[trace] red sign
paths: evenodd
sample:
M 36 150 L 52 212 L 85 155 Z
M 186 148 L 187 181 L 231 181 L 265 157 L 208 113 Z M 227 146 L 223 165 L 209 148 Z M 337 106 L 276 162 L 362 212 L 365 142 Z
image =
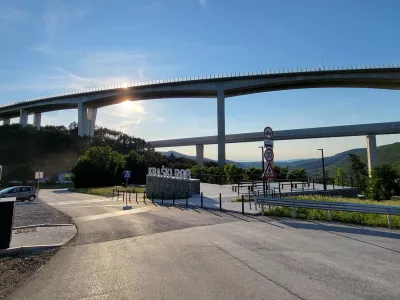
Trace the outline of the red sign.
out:
M 269 162 L 263 174 L 263 178 L 266 179 L 272 179 L 276 178 L 276 174 L 270 162 Z

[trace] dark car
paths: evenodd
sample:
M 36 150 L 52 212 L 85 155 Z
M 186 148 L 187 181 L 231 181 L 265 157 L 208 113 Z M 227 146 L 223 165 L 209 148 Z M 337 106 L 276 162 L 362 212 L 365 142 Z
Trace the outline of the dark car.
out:
M 15 197 L 17 201 L 18 200 L 27 200 L 32 201 L 36 199 L 36 192 L 34 187 L 30 186 L 16 186 L 12 187 L 6 188 L 0 191 L 0 198 L 2 198 Z

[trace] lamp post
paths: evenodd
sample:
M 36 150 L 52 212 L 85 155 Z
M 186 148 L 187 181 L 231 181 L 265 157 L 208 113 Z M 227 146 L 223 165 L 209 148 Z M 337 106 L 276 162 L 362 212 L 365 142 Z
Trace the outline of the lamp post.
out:
M 327 189 L 326 182 L 325 170 L 324 155 L 323 149 L 316 149 L 321 151 L 322 159 L 322 165 L 323 179 L 324 191 L 328 190 Z
M 259 146 L 261 147 L 257 147 L 261 149 L 262 163 L 262 171 L 263 173 L 265 169 L 264 160 L 264 148 L 263 146 Z M 263 186 L 263 196 L 265 196 L 265 183 L 264 178 L 262 178 Z

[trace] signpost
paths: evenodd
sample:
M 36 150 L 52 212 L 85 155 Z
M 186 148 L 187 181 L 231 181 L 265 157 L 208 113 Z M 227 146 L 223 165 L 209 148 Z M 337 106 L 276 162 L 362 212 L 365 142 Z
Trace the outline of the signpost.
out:
M 35 178 L 37 181 L 37 185 L 36 196 L 38 196 L 39 192 L 39 186 L 40 184 L 39 180 L 42 179 L 43 179 L 43 174 L 44 176 L 43 171 L 42 173 L 39 169 L 39 171 L 35 172 Z
M 128 181 L 130 177 L 131 179 L 131 171 L 124 171 L 124 177 L 126 180 L 126 193 L 125 197 L 126 201 L 126 205 L 123 208 L 123 210 L 127 210 L 132 209 L 132 207 L 127 205 L 128 197 Z
M 269 192 L 270 188 L 270 184 L 269 179 L 273 179 L 277 177 L 276 176 L 273 166 L 274 155 L 273 148 L 273 141 L 272 139 L 273 135 L 273 131 L 271 127 L 268 126 L 264 128 L 264 148 L 266 148 L 265 152 L 264 153 L 264 157 L 267 162 L 267 165 L 265 171 L 264 169 L 263 178 L 263 187 L 264 185 L 264 180 L 267 179 L 268 181 L 268 186 L 267 195 Z M 264 197 L 265 195 L 265 188 L 264 190 Z

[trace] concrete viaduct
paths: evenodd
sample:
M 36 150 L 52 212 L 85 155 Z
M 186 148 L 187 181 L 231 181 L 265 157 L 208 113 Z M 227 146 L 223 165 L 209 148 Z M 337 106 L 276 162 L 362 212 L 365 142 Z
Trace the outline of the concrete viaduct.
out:
M 378 158 L 376 142 L 376 135 L 396 134 L 400 134 L 400 122 L 388 122 L 384 123 L 377 123 L 353 125 L 336 126 L 315 128 L 296 129 L 286 130 L 275 130 L 273 139 L 274 141 L 285 140 L 307 139 L 320 138 L 345 137 L 356 136 L 367 136 L 367 142 L 368 164 L 369 171 L 378 164 Z M 148 143 L 154 148 L 189 146 L 196 145 L 196 160 L 199 165 L 204 165 L 204 145 L 218 144 L 218 135 L 213 136 L 208 136 L 187 138 L 152 141 Z M 230 134 L 225 136 L 225 143 L 235 143 L 260 142 L 264 140 L 264 133 L 262 132 L 243 133 L 237 134 Z
M 132 101 L 173 98 L 217 98 L 217 125 L 218 163 L 221 168 L 225 163 L 225 98 L 230 97 L 255 93 L 292 89 L 341 87 L 346 88 L 357 88 L 400 89 L 400 66 L 374 66 L 372 67 L 350 68 L 321 68 L 284 71 L 254 72 L 250 73 L 195 77 L 166 80 L 159 80 L 107 87 L 93 88 L 88 90 L 65 93 L 30 99 L 1 106 L 0 111 L 0 117 L 4 124 L 10 124 L 10 118 L 19 117 L 20 126 L 27 126 L 28 114 L 33 114 L 33 122 L 35 127 L 40 128 L 41 118 L 41 113 L 67 109 L 78 109 L 78 133 L 82 136 L 93 136 L 96 117 L 98 108 L 119 103 L 128 100 Z

